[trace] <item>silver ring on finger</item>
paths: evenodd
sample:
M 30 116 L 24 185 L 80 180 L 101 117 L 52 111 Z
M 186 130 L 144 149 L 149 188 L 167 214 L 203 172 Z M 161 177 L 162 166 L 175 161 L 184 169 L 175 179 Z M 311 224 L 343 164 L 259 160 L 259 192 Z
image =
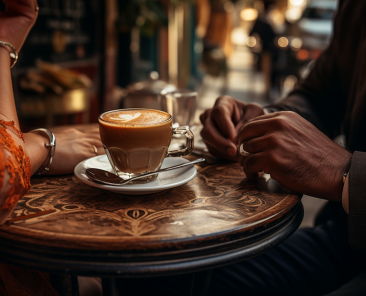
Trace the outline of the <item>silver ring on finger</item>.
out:
M 243 143 L 239 145 L 238 150 L 238 154 L 243 156 L 247 156 L 251 155 L 251 153 L 246 151 L 245 149 L 244 151 L 244 143 Z

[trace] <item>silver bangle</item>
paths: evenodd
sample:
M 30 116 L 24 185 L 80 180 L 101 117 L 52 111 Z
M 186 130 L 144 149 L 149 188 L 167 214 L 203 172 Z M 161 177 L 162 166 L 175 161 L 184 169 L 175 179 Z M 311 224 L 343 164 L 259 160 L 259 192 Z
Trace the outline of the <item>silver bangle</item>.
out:
M 48 137 L 50 142 L 48 143 L 44 143 L 45 147 L 50 148 L 49 156 L 48 158 L 42 166 L 37 170 L 36 174 L 38 175 L 42 175 L 48 172 L 50 169 L 55 152 L 56 146 L 56 141 L 55 137 L 53 133 L 47 129 L 41 128 L 30 131 L 30 133 L 44 134 Z
M 12 62 L 11 68 L 13 68 L 17 62 L 18 58 L 18 54 L 16 48 L 11 44 L 7 42 L 1 41 L 0 42 L 0 46 L 6 47 L 4 46 L 6 46 L 10 48 L 13 52 L 14 53 L 10 53 L 10 57 L 11 57 L 13 61 Z

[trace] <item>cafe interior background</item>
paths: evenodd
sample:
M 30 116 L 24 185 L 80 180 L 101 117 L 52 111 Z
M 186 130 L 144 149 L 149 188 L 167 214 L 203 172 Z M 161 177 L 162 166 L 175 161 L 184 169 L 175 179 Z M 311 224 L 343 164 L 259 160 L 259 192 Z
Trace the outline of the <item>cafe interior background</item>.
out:
M 167 87 L 190 89 L 198 92 L 197 108 L 193 124 L 199 124 L 198 116 L 204 110 L 211 107 L 218 96 L 225 94 L 245 102 L 253 102 L 264 105 L 277 101 L 290 92 L 298 80 L 306 77 L 319 54 L 328 44 L 332 33 L 332 22 L 337 4 L 336 0 L 320 1 L 298 0 L 82 0 L 39 0 L 39 17 L 24 46 L 17 66 L 13 70 L 14 91 L 22 130 L 27 131 L 37 127 L 50 127 L 60 125 L 95 123 L 99 114 L 105 111 L 120 108 L 143 107 L 160 109 L 158 97 L 160 91 Z M 324 202 L 305 195 L 303 199 L 305 214 L 302 226 L 311 226 L 316 213 Z

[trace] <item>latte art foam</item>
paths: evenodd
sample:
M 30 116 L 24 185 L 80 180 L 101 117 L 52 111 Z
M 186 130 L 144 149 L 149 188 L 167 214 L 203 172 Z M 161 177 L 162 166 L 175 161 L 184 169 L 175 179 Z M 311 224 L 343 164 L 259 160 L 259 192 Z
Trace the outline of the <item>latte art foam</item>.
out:
M 133 110 L 119 111 L 107 113 L 102 115 L 101 119 L 107 122 L 119 125 L 126 125 L 124 124 L 131 125 L 135 124 L 137 125 L 156 124 L 161 123 L 169 119 L 170 115 L 167 113 L 156 110 L 151 110 Z

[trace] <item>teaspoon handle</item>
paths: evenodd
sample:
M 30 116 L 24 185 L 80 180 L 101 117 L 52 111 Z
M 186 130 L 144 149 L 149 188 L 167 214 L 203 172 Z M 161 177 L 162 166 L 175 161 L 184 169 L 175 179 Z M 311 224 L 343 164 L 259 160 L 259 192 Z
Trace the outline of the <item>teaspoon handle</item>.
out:
M 125 181 L 131 182 L 129 181 L 131 181 L 149 176 L 154 175 L 159 173 L 168 171 L 176 169 L 181 168 L 188 166 L 192 166 L 192 165 L 200 163 L 205 162 L 205 158 L 201 158 L 190 162 L 177 165 L 162 169 L 155 172 L 146 173 L 132 178 Z

